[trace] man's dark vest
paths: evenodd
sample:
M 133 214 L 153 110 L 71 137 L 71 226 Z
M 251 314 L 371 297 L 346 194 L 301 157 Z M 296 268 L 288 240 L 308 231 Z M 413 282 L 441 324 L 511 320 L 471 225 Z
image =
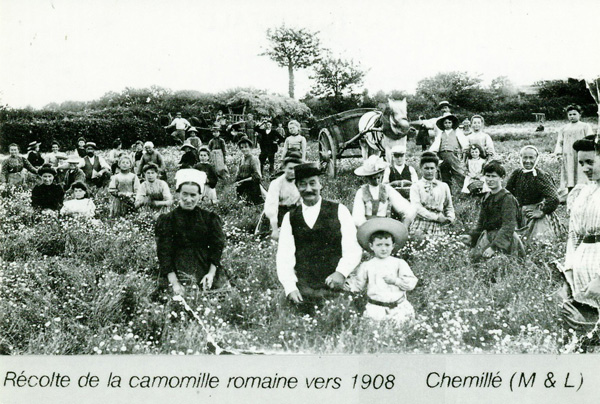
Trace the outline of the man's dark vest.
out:
M 304 219 L 301 205 L 293 209 L 290 214 L 290 222 L 295 244 L 295 256 L 296 260 L 295 271 L 299 281 L 304 283 L 313 288 L 325 288 L 325 279 L 335 271 L 342 255 L 342 241 L 341 226 L 338 216 L 338 203 L 322 200 L 319 214 L 313 228 L 309 228 Z
M 88 179 L 89 181 L 92 177 L 93 170 L 98 171 L 102 170 L 99 157 L 95 156 L 96 157 L 93 166 L 92 164 L 89 156 L 85 156 L 84 159 L 85 164 L 82 170 L 85 173 L 87 181 Z
M 402 172 L 398 172 L 395 166 L 394 165 L 390 166 L 390 169 L 389 182 L 404 180 L 412 181 L 409 166 L 405 164 L 403 169 Z

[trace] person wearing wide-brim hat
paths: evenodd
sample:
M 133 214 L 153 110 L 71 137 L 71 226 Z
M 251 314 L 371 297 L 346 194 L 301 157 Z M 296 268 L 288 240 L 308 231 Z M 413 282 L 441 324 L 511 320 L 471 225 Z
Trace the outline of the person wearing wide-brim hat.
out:
M 356 238 L 356 231 L 351 214 L 344 205 L 321 198 L 321 168 L 318 163 L 304 163 L 294 166 L 295 182 L 301 197 L 301 204 L 285 214 L 281 224 L 277 254 L 277 274 L 289 300 L 298 304 L 305 303 L 301 306 L 307 310 L 314 309 L 314 303 L 320 302 L 325 298 L 335 296 L 342 287 L 346 278 L 359 264 L 362 254 Z
M 184 295 L 186 286 L 207 290 L 227 282 L 222 276 L 221 259 L 226 239 L 222 226 L 222 221 L 217 214 L 201 208 L 199 204 L 201 199 L 206 178 L 205 173 L 192 169 L 178 170 L 176 181 L 176 191 L 180 202 L 178 207 L 169 212 L 159 216 L 155 227 L 156 247 L 159 265 L 159 277 L 161 286 L 171 285 L 175 295 Z
M 464 183 L 465 173 L 464 167 L 462 163 L 463 159 L 463 154 L 469 149 L 469 142 L 462 131 L 458 129 L 459 121 L 455 115 L 450 114 L 438 119 L 436 125 L 440 130 L 435 139 L 429 151 L 436 152 L 442 161 L 440 165 L 441 180 L 451 186 L 453 178 L 462 189 Z
M 190 127 L 188 130 L 189 136 L 186 140 L 186 142 L 188 142 L 192 144 L 198 150 L 202 145 L 202 141 L 200 137 L 198 137 L 198 130 L 194 127 Z
M 57 172 L 50 164 L 44 164 L 38 169 L 38 173 L 41 177 L 42 183 L 35 186 L 32 190 L 31 200 L 32 202 L 32 207 L 44 211 L 46 210 L 57 211 L 62 207 L 64 199 L 64 192 L 62 187 L 54 182 Z
M 242 158 L 239 164 L 235 182 L 237 194 L 248 202 L 255 205 L 263 202 L 263 199 L 260 182 L 262 178 L 260 166 L 260 163 L 257 157 L 252 154 L 252 142 L 248 137 L 244 136 L 236 142 L 242 153 Z
M 299 164 L 303 163 L 300 153 L 290 153 L 284 160 L 282 166 L 284 173 L 271 182 L 265 199 L 264 214 L 269 221 L 271 226 L 271 237 L 276 241 L 279 236 L 279 231 L 284 215 L 295 207 L 299 205 L 300 201 L 300 195 L 295 183 L 295 173 L 294 168 Z
M 402 324 L 414 317 L 414 309 L 406 298 L 406 291 L 413 290 L 418 281 L 407 263 L 403 259 L 391 256 L 407 242 L 408 234 L 406 227 L 398 221 L 388 218 L 375 218 L 366 222 L 358 229 L 357 238 L 360 245 L 366 250 L 372 252 L 373 258 L 361 264 L 355 273 L 349 277 L 346 283 L 346 289 L 353 292 L 359 292 L 366 289 L 368 298 L 364 313 L 365 317 L 376 321 L 385 320 L 392 320 Z
M 28 144 L 28 150 L 27 159 L 33 167 L 38 168 L 42 166 L 46 162 L 42 156 L 39 151 L 39 149 L 41 142 L 34 141 Z
M 409 202 L 396 191 L 393 187 L 388 184 L 382 184 L 383 174 L 388 165 L 380 156 L 372 155 L 359 167 L 353 171 L 358 176 L 364 177 L 366 182 L 356 193 L 354 200 L 352 215 L 356 226 L 358 227 L 368 220 L 375 217 L 389 217 L 393 210 L 402 219 L 404 225 L 408 227 L 414 219 L 416 215 L 416 211 Z
M 180 168 L 191 168 L 198 163 L 198 159 L 197 148 L 187 139 L 180 148 L 184 153 L 181 158 L 179 164 Z
M 76 182 L 86 182 L 86 177 L 84 172 L 79 166 L 81 165 L 83 160 L 76 154 L 69 155 L 64 165 L 59 166 L 59 169 L 64 171 L 62 182 L 63 189 L 66 191 L 70 189 L 72 185 Z

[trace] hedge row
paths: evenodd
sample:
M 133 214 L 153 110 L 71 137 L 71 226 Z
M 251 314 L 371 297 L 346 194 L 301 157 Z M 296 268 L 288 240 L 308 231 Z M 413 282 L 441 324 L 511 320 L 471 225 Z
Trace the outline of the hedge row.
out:
M 25 113 L 21 111 L 12 115 L 3 113 L 0 119 L 0 149 L 6 153 L 9 144 L 14 143 L 18 144 L 23 152 L 31 141 L 42 141 L 41 151 L 49 151 L 51 142 L 55 140 L 59 142 L 62 150 L 75 149 L 78 137 L 83 137 L 88 141 L 94 141 L 101 149 L 111 148 L 114 140 L 120 138 L 126 148 L 139 139 L 144 141 L 148 140 L 152 141 L 157 145 L 167 145 L 172 141 L 163 127 L 166 121 L 157 116 L 152 116 L 123 111 L 95 111 L 91 113 L 56 113 L 46 111 Z

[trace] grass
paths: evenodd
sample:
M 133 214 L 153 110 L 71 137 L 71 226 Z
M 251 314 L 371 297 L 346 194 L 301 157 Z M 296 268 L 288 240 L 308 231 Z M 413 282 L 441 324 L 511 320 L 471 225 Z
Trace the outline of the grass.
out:
M 477 201 L 458 194 L 454 200 L 458 219 L 449 236 L 420 245 L 408 244 L 401 252 L 419 279 L 416 289 L 408 294 L 418 316 L 413 324 L 400 328 L 388 323 L 373 323 L 361 317 L 364 297 L 341 296 L 309 316 L 297 313 L 287 302 L 276 276 L 275 263 L 276 247 L 269 239 L 252 235 L 261 208 L 248 206 L 238 201 L 231 182 L 219 186 L 219 204 L 213 208 L 223 219 L 228 241 L 223 262 L 232 286 L 228 290 L 205 293 L 190 289 L 185 299 L 202 319 L 202 326 L 177 302 L 156 287 L 155 274 L 157 267 L 153 230 L 154 219 L 149 214 L 137 214 L 117 219 L 108 218 L 109 195 L 103 190 L 96 197 L 99 219 L 92 222 L 78 219 L 60 220 L 35 214 L 29 206 L 30 191 L 0 188 L 0 346 L 2 354 L 206 354 L 207 331 L 221 346 L 273 353 L 390 353 L 403 352 L 436 353 L 556 353 L 577 350 L 563 343 L 571 337 L 560 328 L 558 302 L 552 295 L 559 285 L 559 277 L 547 264 L 564 256 L 565 239 L 556 244 L 535 246 L 523 261 L 499 255 L 484 263 L 470 263 L 466 249 L 455 236 L 472 227 L 478 211 Z M 540 167 L 558 177 L 558 164 L 548 153 L 553 150 L 558 124 L 548 122 L 544 133 L 534 133 L 535 124 L 488 127 L 509 173 L 518 166 L 518 151 L 524 144 L 536 144 L 542 152 Z M 357 159 L 341 160 L 339 176 L 325 180 L 323 195 L 351 207 L 353 196 L 360 183 L 351 171 L 360 163 Z M 160 150 L 167 158 L 171 183 L 180 152 L 173 147 Z M 415 165 L 418 153 L 411 142 L 409 162 Z M 309 157 L 316 158 L 317 144 L 310 142 Z M 558 214 L 566 222 L 566 211 L 561 204 Z M 236 150 L 228 160 L 230 167 L 239 154 Z

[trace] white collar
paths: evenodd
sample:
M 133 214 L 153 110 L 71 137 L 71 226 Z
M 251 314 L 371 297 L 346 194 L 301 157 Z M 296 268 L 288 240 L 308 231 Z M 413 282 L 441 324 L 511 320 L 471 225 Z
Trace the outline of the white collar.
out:
M 319 199 L 317 203 L 315 205 L 311 206 L 305 205 L 303 201 L 301 203 L 302 207 L 302 211 L 304 212 L 312 210 L 320 210 L 322 199 L 320 196 Z

